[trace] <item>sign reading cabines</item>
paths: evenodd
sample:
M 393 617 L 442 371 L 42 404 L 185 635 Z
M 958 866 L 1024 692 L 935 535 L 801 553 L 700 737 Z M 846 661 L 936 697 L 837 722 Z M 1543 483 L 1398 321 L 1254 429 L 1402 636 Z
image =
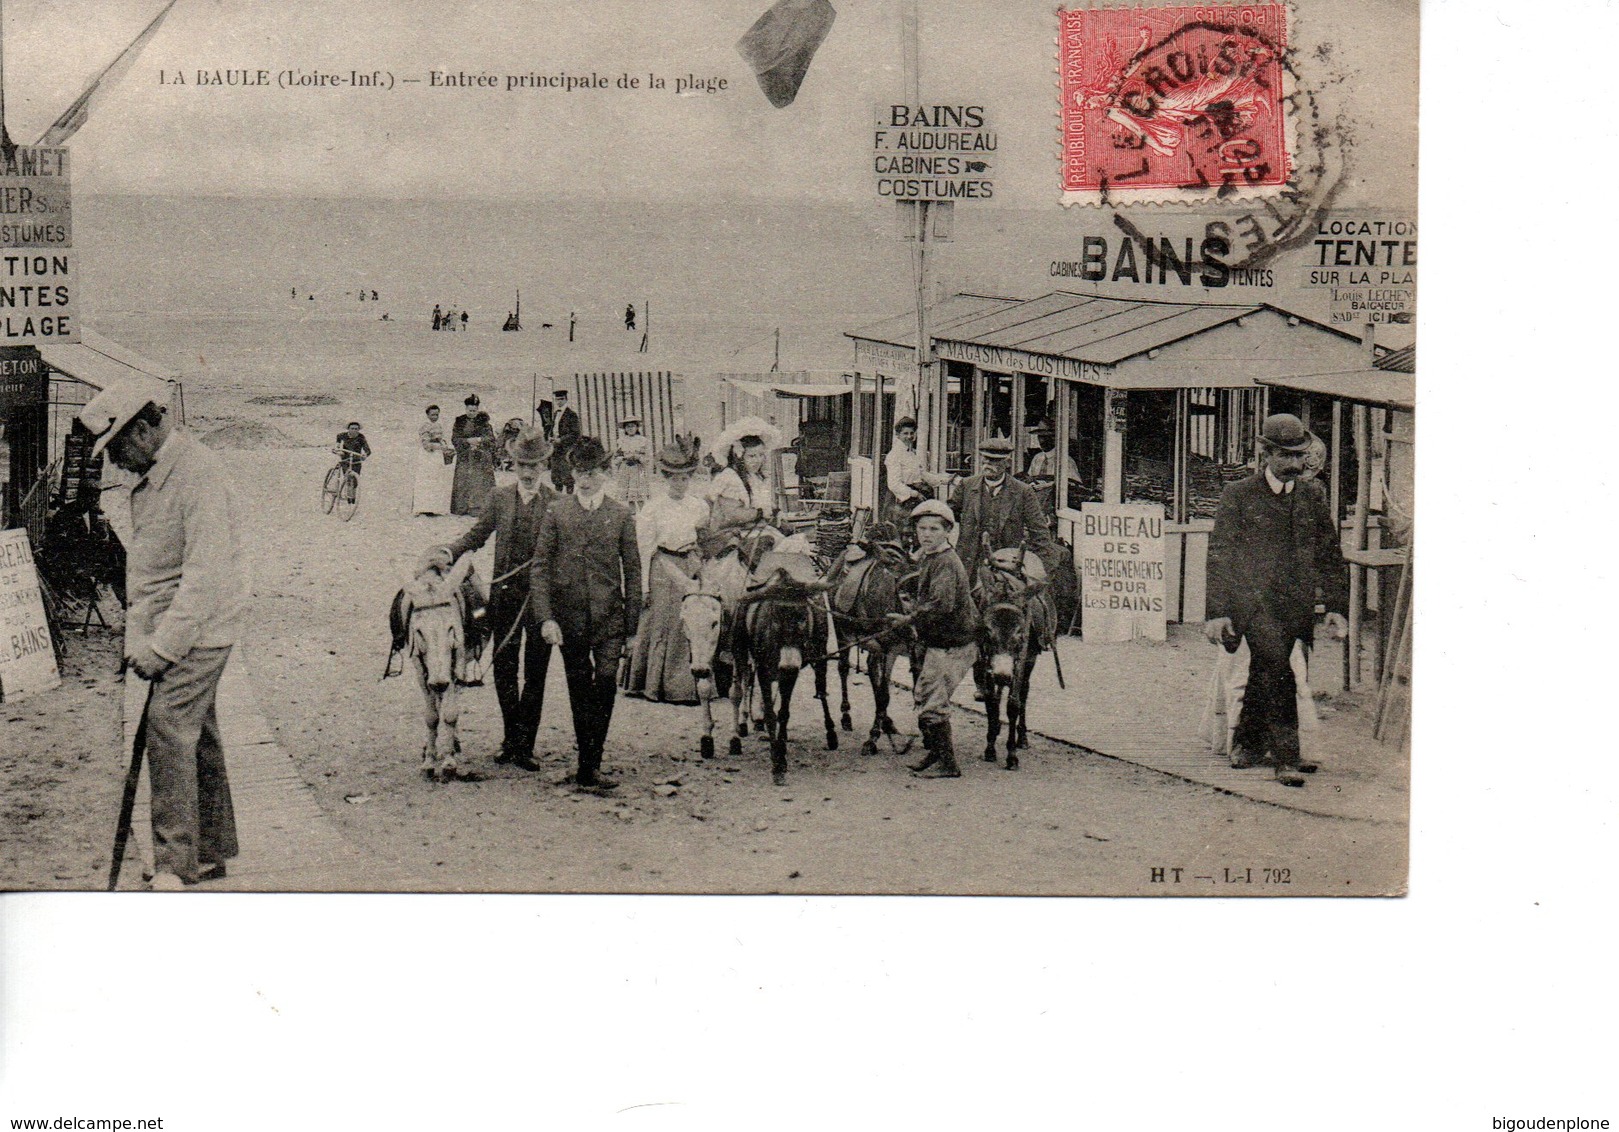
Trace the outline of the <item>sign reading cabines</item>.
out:
M 886 104 L 875 109 L 873 139 L 873 168 L 879 197 L 897 200 L 931 201 L 988 200 L 994 196 L 994 169 L 997 162 L 998 133 L 989 126 L 984 106 L 960 104 L 926 105 Z
M 41 591 L 26 528 L 17 528 L 0 532 L 0 701 L 9 702 L 28 693 L 52 689 L 60 684 L 58 665 L 44 609 Z
M 1161 641 L 1166 639 L 1167 603 L 1165 572 L 1164 513 L 1159 505 L 1085 503 L 1075 531 L 1080 562 L 1083 637 L 1089 642 L 1116 642 L 1144 638 Z
M 49 148 L 18 146 L 9 159 L 0 157 L 0 248 L 68 248 L 72 243 L 68 151 L 64 148 Z

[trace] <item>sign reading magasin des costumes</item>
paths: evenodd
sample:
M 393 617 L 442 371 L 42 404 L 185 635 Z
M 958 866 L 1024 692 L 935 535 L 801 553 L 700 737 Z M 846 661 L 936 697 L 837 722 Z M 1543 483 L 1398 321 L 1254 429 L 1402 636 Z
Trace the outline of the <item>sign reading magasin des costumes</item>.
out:
M 906 201 L 945 201 L 986 200 L 993 197 L 998 138 L 982 105 L 959 103 L 922 105 L 892 103 L 879 106 L 874 113 L 873 168 L 879 198 Z
M 71 225 L 71 203 L 68 152 L 64 147 L 19 147 L 0 163 L 0 347 L 79 341 L 78 326 L 73 309 L 76 281 Z

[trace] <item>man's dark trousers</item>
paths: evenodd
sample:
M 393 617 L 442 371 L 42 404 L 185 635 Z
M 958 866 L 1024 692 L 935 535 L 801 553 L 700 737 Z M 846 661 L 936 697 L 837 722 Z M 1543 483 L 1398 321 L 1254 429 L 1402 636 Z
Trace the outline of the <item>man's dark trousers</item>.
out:
M 1238 722 L 1233 734 L 1233 742 L 1256 755 L 1269 752 L 1278 764 L 1298 763 L 1300 750 L 1298 730 L 1297 687 L 1291 663 L 1294 642 L 1301 639 L 1296 617 L 1290 624 L 1262 602 L 1243 633 L 1251 651 L 1248 681 Z M 1306 635 L 1302 640 L 1308 648 L 1310 641 Z
M 618 664 L 624 648 L 624 637 L 613 637 L 594 645 L 565 642 L 560 648 L 568 685 L 579 759 L 576 780 L 584 786 L 594 781 L 601 764 L 603 750 L 616 700 Z
M 495 687 L 504 727 L 502 750 L 507 757 L 532 757 L 542 714 L 546 679 L 553 648 L 544 642 L 526 607 L 527 588 L 526 584 L 497 584 L 492 592 L 489 613 L 491 635 L 496 647 L 493 663 Z

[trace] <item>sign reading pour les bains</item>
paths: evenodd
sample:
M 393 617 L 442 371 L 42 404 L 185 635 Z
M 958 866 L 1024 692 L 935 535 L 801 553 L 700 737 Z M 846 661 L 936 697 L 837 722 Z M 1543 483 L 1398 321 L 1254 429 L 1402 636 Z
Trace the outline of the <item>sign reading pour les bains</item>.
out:
M 1164 514 L 1161 505 L 1084 503 L 1076 533 L 1080 563 L 1083 635 L 1086 642 L 1113 642 L 1144 638 L 1161 641 L 1166 639 L 1167 604 L 1165 570 Z

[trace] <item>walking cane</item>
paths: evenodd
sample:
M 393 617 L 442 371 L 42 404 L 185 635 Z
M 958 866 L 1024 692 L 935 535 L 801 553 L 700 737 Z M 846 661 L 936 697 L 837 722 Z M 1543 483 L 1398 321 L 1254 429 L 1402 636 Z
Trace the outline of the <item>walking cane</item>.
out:
M 116 890 L 132 827 L 134 806 L 147 739 L 149 711 L 158 677 L 149 682 L 134 738 L 131 759 L 124 784 L 114 841 L 107 888 L 108 893 Z

